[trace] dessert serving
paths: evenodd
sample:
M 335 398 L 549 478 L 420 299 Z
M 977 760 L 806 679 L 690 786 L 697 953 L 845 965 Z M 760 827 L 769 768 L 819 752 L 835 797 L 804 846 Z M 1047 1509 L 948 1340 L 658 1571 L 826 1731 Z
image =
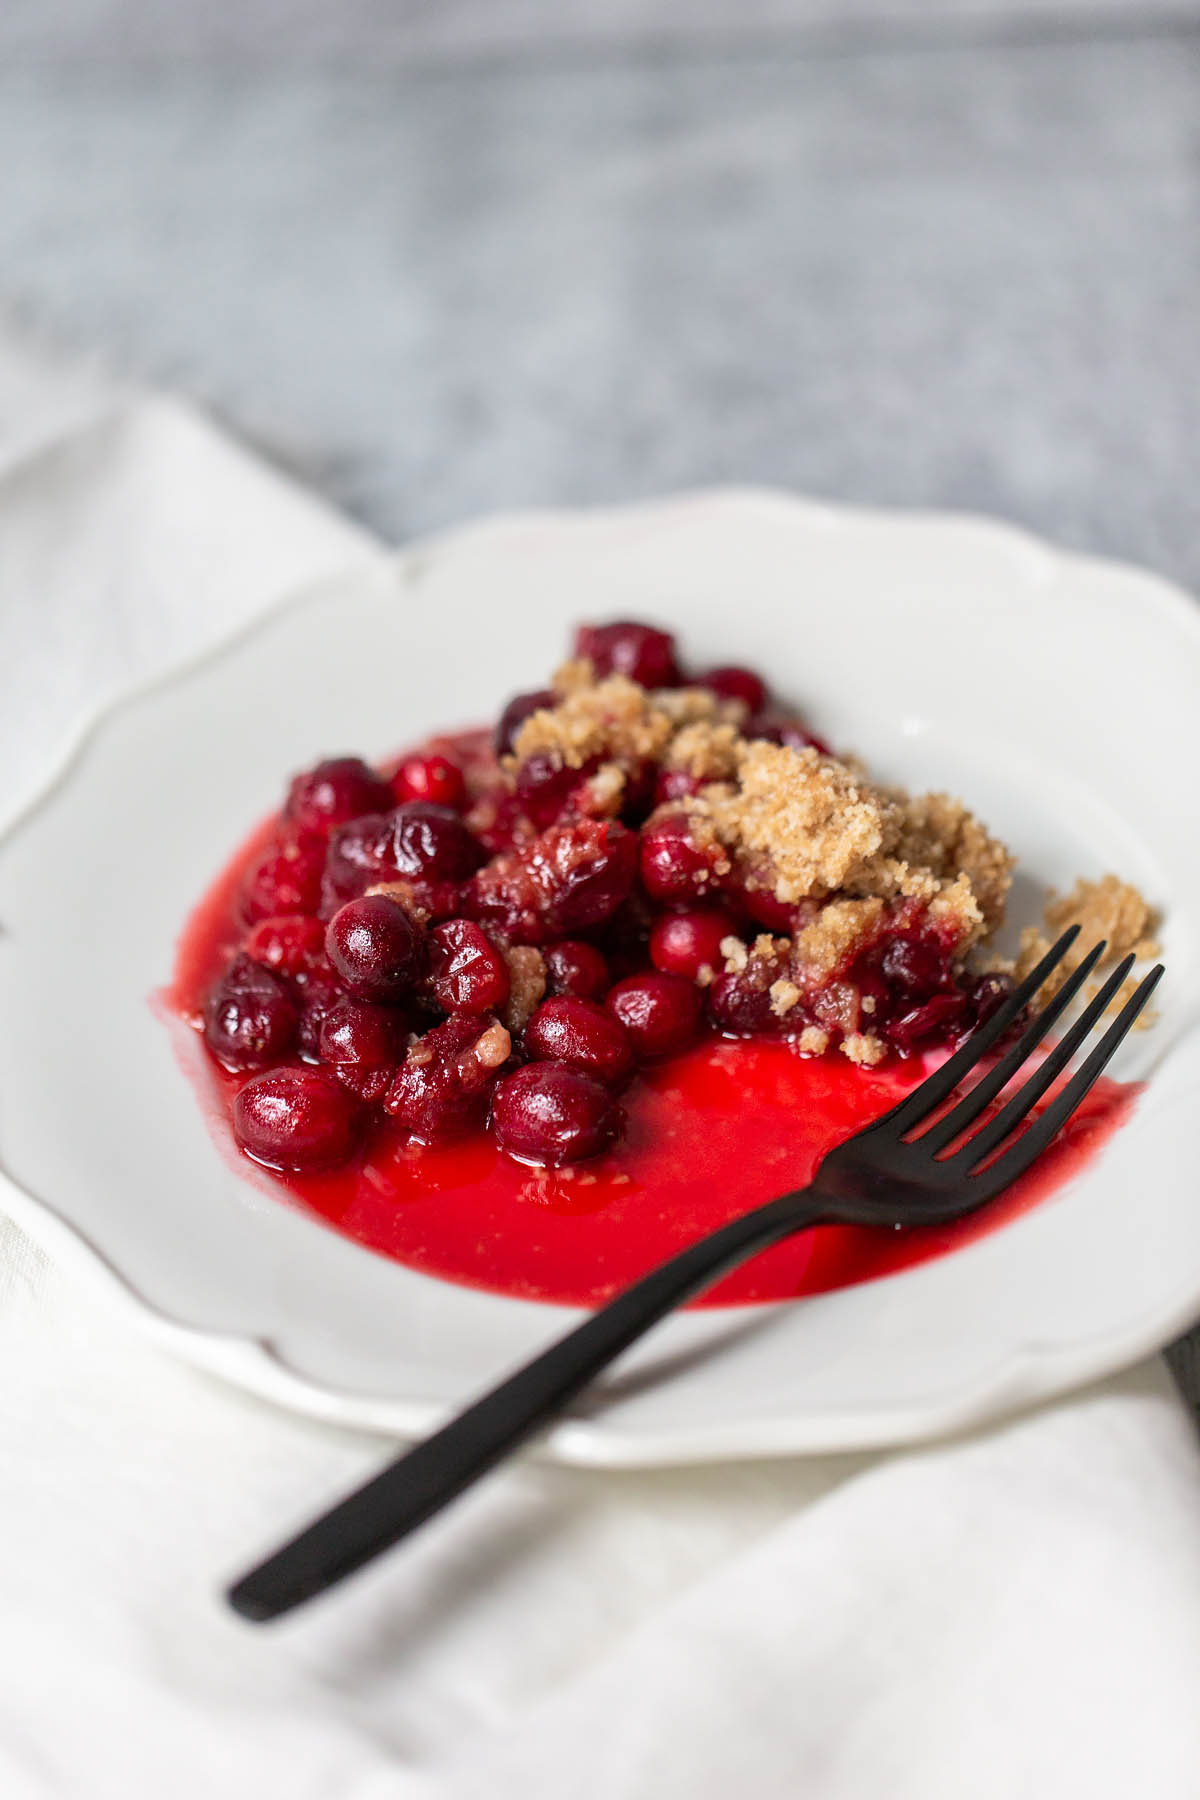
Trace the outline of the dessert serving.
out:
M 511 1293 L 595 1302 L 722 1219 L 807 1180 L 822 1153 L 918 1082 L 928 1057 L 955 1045 L 999 1006 L 1044 944 L 1031 926 L 1015 965 L 991 948 L 1011 882 L 1012 855 L 957 798 L 903 793 L 824 743 L 747 668 L 684 669 L 674 638 L 654 626 L 625 621 L 578 628 L 571 657 L 545 687 L 508 700 L 495 727 L 432 739 L 379 769 L 343 755 L 294 778 L 281 813 L 263 825 L 220 878 L 186 930 L 171 1003 L 202 1032 L 222 1129 L 312 1208 L 357 1239 L 420 1268 Z M 946 1247 L 950 1235 L 865 1245 L 858 1233 L 830 1229 L 772 1249 L 713 1291 L 720 1300 L 779 1298 L 871 1275 Z M 1106 936 L 1109 959 L 1149 948 L 1150 915 L 1137 891 L 1109 876 L 1054 903 L 1053 928 L 1081 922 L 1080 951 Z M 1130 1092 L 1105 1081 L 1014 1203 L 1053 1184 L 1124 1115 Z

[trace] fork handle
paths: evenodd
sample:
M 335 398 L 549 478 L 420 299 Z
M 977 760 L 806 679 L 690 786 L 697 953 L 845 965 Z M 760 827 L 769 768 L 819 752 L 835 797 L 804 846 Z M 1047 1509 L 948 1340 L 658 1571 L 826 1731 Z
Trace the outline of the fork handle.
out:
M 728 1223 L 659 1266 L 481 1397 L 458 1416 L 382 1470 L 241 1579 L 228 1591 L 230 1605 L 248 1619 L 263 1623 L 316 1596 L 394 1544 L 461 1493 L 562 1410 L 597 1374 L 662 1318 L 752 1254 L 828 1216 L 828 1201 L 818 1201 L 809 1189 L 774 1200 Z

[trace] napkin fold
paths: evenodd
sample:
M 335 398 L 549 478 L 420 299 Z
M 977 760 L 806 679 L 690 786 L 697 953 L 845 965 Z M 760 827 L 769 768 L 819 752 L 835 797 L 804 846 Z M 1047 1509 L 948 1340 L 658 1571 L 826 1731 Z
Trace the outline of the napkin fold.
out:
M 292 1523 L 372 1469 L 391 1446 L 281 1413 L 170 1360 L 104 1295 L 65 1277 L 11 1224 L 0 1227 L 0 1786 L 4 1798 L 374 1800 L 677 1800 L 937 1800 L 1195 1795 L 1200 1788 L 1200 1465 L 1191 1422 L 1158 1361 L 991 1430 L 916 1451 L 619 1474 L 519 1463 L 505 1469 L 340 1593 L 266 1631 L 247 1627 L 222 1608 L 220 1584 Z M 106 698 L 195 654 L 302 586 L 386 554 L 366 533 L 229 441 L 198 413 L 0 330 L 0 816 L 12 816 Z

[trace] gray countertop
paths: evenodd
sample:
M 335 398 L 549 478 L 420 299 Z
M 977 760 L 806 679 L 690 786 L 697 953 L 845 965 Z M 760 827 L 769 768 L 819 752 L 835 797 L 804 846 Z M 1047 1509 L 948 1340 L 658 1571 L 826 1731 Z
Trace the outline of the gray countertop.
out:
M 1013 7 L 893 0 L 550 6 L 547 0 L 457 0 L 445 6 L 349 4 L 148 5 L 145 0 L 9 0 L 0 30 L 0 303 L 153 379 L 189 390 L 385 533 L 398 538 L 500 506 L 616 500 L 714 481 L 771 482 L 834 498 L 981 509 L 1025 522 L 1058 541 L 1133 558 L 1200 588 L 1200 10 L 1078 0 Z

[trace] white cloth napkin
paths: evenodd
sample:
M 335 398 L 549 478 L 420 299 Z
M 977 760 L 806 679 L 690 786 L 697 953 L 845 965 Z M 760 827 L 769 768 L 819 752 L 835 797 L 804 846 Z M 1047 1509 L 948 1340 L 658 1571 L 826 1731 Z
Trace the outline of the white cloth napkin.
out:
M 1195 1799 L 1200 1783 L 1200 1471 L 1191 1424 L 1158 1362 L 994 1430 L 908 1453 L 634 1474 L 597 1474 L 525 1463 L 508 1468 L 338 1595 L 266 1631 L 244 1626 L 221 1607 L 219 1584 L 288 1525 L 374 1467 L 389 1446 L 279 1413 L 168 1360 L 96 1294 L 65 1279 L 12 1225 L 0 1226 L 0 1796 L 113 1800 L 407 1800 L 602 1800 L 1010 1800 L 1014 1797 Z M 0 333 L 0 811 L 11 812 L 107 693 L 183 658 L 304 581 L 380 553 L 367 536 L 230 444 L 187 408 L 142 396 Z

